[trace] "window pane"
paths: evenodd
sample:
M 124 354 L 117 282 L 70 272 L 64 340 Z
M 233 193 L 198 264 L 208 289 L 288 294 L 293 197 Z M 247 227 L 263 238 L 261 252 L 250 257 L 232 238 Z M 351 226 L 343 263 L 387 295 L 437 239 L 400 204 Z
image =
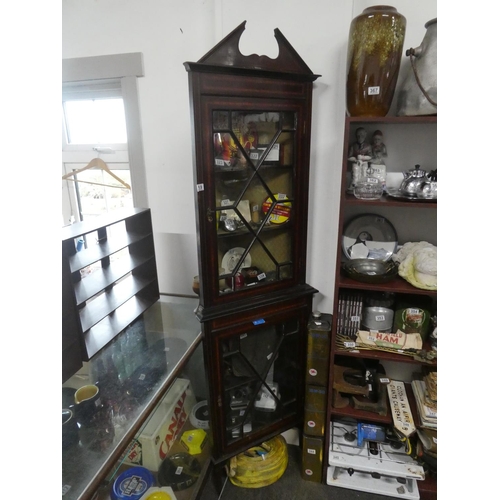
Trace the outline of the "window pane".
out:
M 111 99 L 83 100 L 67 101 L 62 104 L 64 110 L 68 144 L 106 144 L 127 143 L 126 125 L 123 99 L 119 98 Z

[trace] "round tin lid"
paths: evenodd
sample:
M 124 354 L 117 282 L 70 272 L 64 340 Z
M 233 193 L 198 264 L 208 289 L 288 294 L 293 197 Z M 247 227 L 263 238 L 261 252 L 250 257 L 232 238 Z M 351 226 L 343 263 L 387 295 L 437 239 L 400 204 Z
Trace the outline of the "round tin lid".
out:
M 113 484 L 110 496 L 112 500 L 140 500 L 143 495 L 150 487 L 154 485 L 155 481 L 153 474 L 147 469 L 143 467 L 137 466 L 129 469 L 119 475 Z
M 288 197 L 284 194 L 278 193 L 273 195 L 277 202 L 269 217 L 269 222 L 272 224 L 281 224 L 287 222 L 290 218 L 292 203 L 288 201 Z M 262 205 L 262 212 L 266 215 L 271 208 L 273 202 L 272 197 L 268 197 Z
M 196 428 L 201 429 L 205 429 L 205 430 L 209 428 L 209 419 L 208 404 L 207 399 L 196 404 L 192 409 L 189 416 L 190 423 Z

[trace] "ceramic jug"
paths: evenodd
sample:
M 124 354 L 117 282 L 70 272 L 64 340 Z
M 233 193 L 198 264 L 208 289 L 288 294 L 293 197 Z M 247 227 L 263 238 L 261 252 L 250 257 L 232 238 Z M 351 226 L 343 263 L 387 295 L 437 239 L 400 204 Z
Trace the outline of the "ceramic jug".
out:
M 416 48 L 411 48 L 406 51 L 406 55 L 410 57 L 410 61 L 405 79 L 398 94 L 397 103 L 397 115 L 402 116 L 431 115 L 437 114 L 437 18 L 429 21 L 425 24 L 426 32 L 423 40 L 420 46 Z

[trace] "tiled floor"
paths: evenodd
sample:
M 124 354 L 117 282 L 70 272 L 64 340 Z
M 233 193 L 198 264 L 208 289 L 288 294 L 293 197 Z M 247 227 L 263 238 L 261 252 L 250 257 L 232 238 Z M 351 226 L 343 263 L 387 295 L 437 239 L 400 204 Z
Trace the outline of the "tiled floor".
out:
M 295 445 L 288 445 L 288 465 L 286 471 L 280 479 L 271 485 L 262 488 L 250 489 L 234 486 L 228 479 L 220 496 L 217 493 L 211 481 L 209 480 L 201 495 L 202 500 L 327 500 L 389 500 L 391 497 L 340 488 L 303 480 L 300 471 L 301 449 Z

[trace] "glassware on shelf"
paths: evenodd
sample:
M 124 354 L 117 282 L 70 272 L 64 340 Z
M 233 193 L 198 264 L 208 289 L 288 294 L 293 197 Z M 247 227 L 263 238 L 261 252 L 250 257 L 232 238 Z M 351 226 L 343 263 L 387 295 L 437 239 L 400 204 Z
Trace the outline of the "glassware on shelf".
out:
M 384 190 L 384 186 L 380 179 L 374 175 L 374 170 L 370 165 L 366 170 L 365 175 L 358 181 L 354 187 L 354 194 L 356 198 L 364 200 L 376 200 L 381 198 Z

